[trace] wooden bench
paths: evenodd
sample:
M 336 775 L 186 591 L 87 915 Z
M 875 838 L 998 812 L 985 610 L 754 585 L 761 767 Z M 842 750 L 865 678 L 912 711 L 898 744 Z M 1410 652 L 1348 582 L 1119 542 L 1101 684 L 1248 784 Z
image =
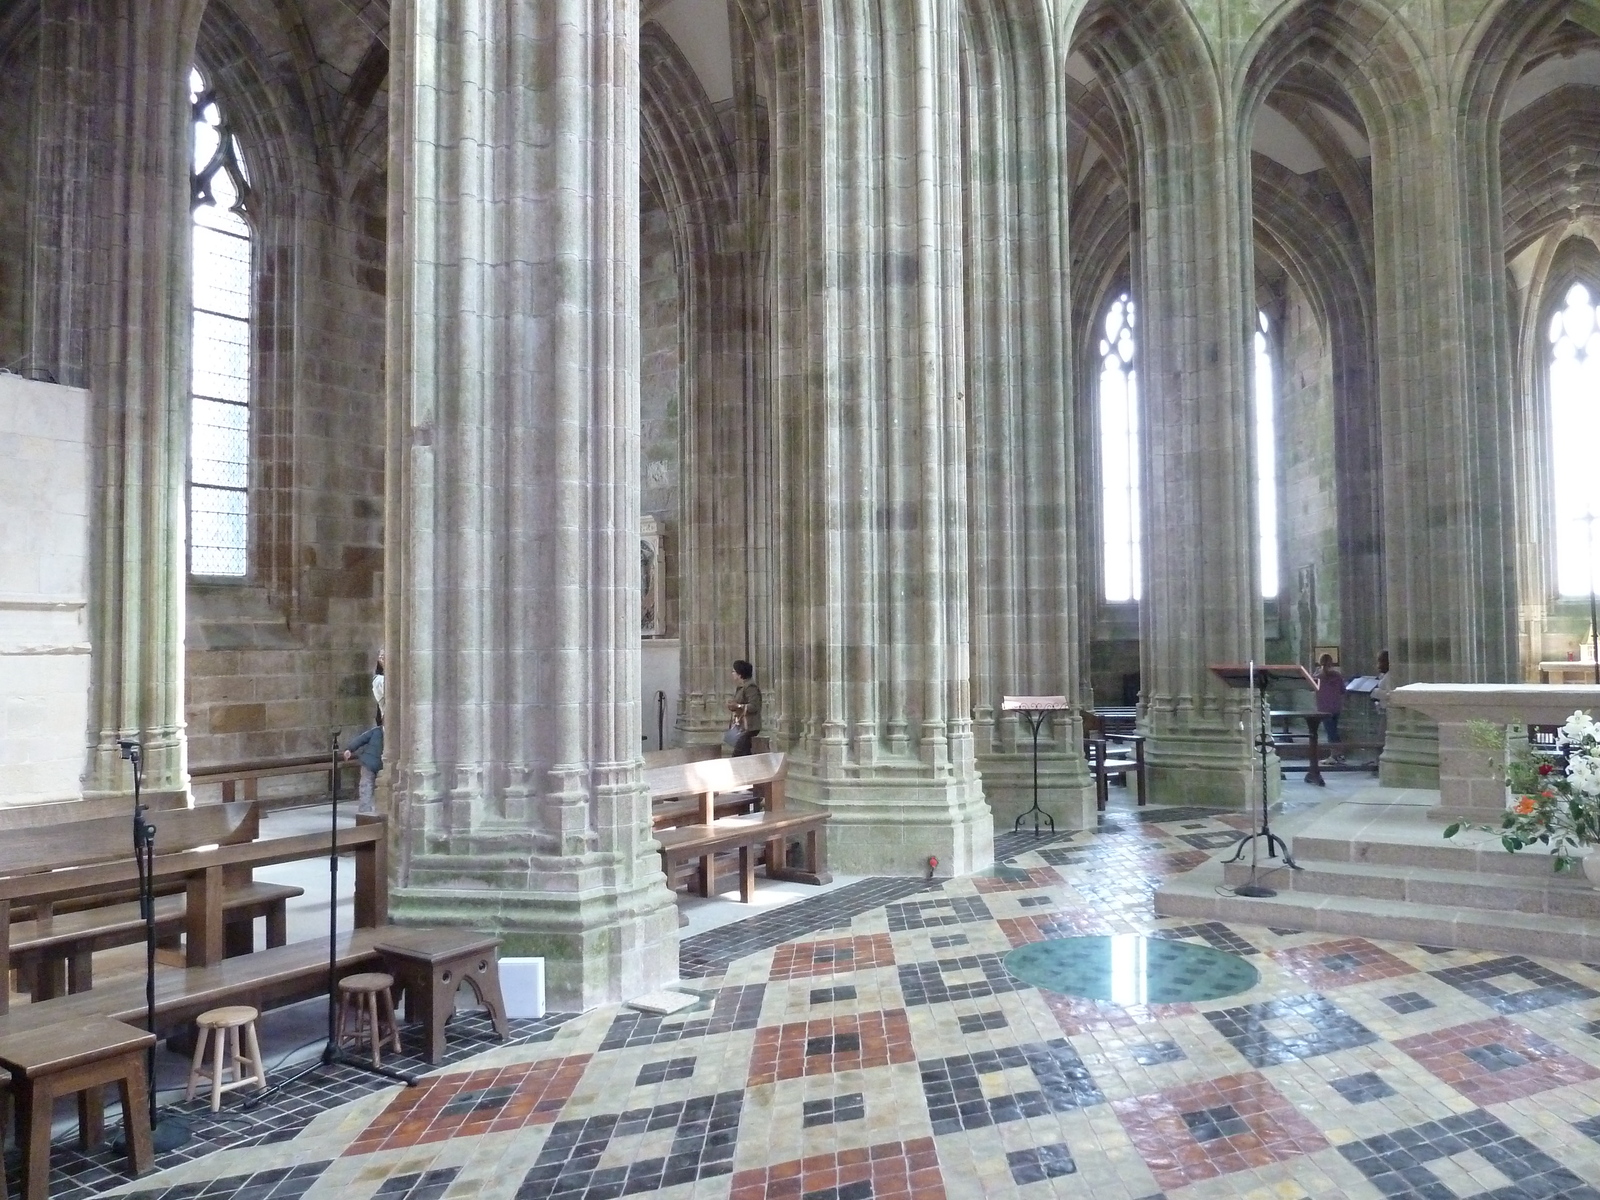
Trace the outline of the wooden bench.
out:
M 258 797 L 258 781 L 267 778 L 320 774 L 326 778 L 327 795 L 331 795 L 339 784 L 339 771 L 359 768 L 357 762 L 330 761 L 330 753 L 289 756 L 271 759 L 249 760 L 233 763 L 190 767 L 191 786 L 221 785 L 221 800 L 225 803 L 240 798 L 254 802 Z
M 92 956 L 95 951 L 143 942 L 146 927 L 137 900 L 56 915 L 42 919 L 11 922 L 10 931 L 11 963 L 25 982 L 22 988 L 36 1001 L 71 992 L 87 991 L 93 985 Z M 286 902 L 305 893 L 301 887 L 253 881 L 224 889 L 225 947 L 229 956 L 254 951 L 254 919 L 265 917 L 267 948 L 286 944 Z M 185 919 L 185 897 L 169 894 L 156 899 L 156 925 L 161 934 L 181 930 Z
M 207 843 L 192 849 L 168 852 L 158 831 L 153 876 L 158 887 L 180 887 L 184 893 L 183 920 L 186 960 L 190 967 L 222 965 L 228 953 L 228 892 L 246 887 L 244 882 L 253 868 L 325 856 L 329 850 L 328 832 L 223 844 Z M 136 883 L 137 871 L 130 855 L 116 861 L 0 876 L 0 978 L 10 969 L 12 957 L 10 910 L 13 905 L 51 906 L 86 896 L 124 892 Z M 365 929 L 387 922 L 387 827 L 382 817 L 360 818 L 356 827 L 338 830 L 339 851 L 354 854 L 356 871 L 355 924 Z M 9 998 L 0 993 L 0 1013 L 7 1007 Z
M 1135 777 L 1138 807 L 1146 805 L 1146 780 L 1145 737 L 1137 734 L 1101 734 L 1085 739 L 1085 750 L 1090 770 L 1095 782 L 1097 811 L 1104 811 L 1109 803 L 1109 781 L 1114 778 L 1125 785 L 1129 773 Z
M 767 878 L 820 885 L 832 881 L 826 869 L 825 827 L 830 815 L 824 810 L 790 808 L 780 812 L 762 812 L 720 819 L 709 825 L 692 825 L 662 830 L 657 835 L 668 885 L 675 890 L 676 871 L 687 862 L 697 862 L 697 894 L 708 897 L 716 895 L 715 854 L 737 850 L 739 861 L 739 890 L 742 903 L 752 902 L 756 850 L 765 847 Z M 797 838 L 803 843 L 801 868 L 787 866 L 786 847 Z
M 674 766 L 720 758 L 721 745 L 707 745 L 703 744 L 670 749 L 643 752 L 643 763 L 646 770 L 667 766 Z
M 137 942 L 145 936 L 134 891 L 127 885 L 110 885 L 80 893 L 35 895 L 32 905 L 19 905 L 29 918 L 7 923 L 7 944 L 25 990 L 37 1000 L 92 986 L 93 951 Z M 18 879 L 36 878 L 46 894 L 74 868 L 123 861 L 131 866 L 131 816 L 126 814 L 10 831 L 0 842 L 0 875 Z M 206 846 L 239 845 L 257 839 L 260 817 L 254 804 L 230 804 L 152 812 L 158 850 L 172 854 Z M 269 945 L 283 943 L 286 900 L 303 893 L 301 888 L 253 882 L 248 866 L 230 872 L 223 890 L 225 943 L 233 954 L 253 950 L 253 919 L 267 917 Z M 173 933 L 184 923 L 185 901 L 179 894 L 158 897 L 158 926 L 163 933 Z M 166 892 L 183 891 L 181 879 L 167 883 Z
M 698 823 L 708 825 L 716 821 L 716 798 L 730 793 L 751 792 L 758 798 L 764 812 L 782 811 L 787 763 L 786 756 L 780 752 L 727 759 L 712 759 L 647 769 L 643 774 L 653 805 L 678 800 L 690 800 L 698 810 Z

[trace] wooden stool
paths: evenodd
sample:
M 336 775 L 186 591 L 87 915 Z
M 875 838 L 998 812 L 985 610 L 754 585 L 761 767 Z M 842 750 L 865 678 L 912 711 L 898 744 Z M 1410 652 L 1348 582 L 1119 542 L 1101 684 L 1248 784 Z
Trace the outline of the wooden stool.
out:
M 103 1140 L 103 1087 L 111 1082 L 118 1085 L 130 1167 L 136 1175 L 148 1172 L 153 1166 L 144 1050 L 156 1041 L 150 1033 L 101 1017 L 84 1017 L 0 1038 L 0 1065 L 9 1071 L 18 1106 L 24 1200 L 47 1200 L 50 1157 L 51 1114 L 56 1098 L 77 1093 L 79 1113 L 79 1145 L 87 1151 Z
M 259 1014 L 255 1008 L 243 1005 L 222 1007 L 204 1012 L 195 1020 L 199 1032 L 186 1093 L 186 1100 L 193 1100 L 198 1085 L 203 1079 L 211 1084 L 211 1111 L 219 1111 L 223 1092 L 252 1084 L 259 1088 L 266 1086 L 255 1023 Z M 209 1039 L 213 1047 L 212 1067 L 208 1074 L 204 1069 L 205 1050 Z M 241 1055 L 241 1029 L 248 1049 L 248 1054 Z M 249 1076 L 243 1074 L 246 1063 L 252 1068 Z M 224 1073 L 231 1073 L 231 1081 L 223 1083 Z M 226 1039 L 226 1060 L 224 1056 L 224 1035 Z
M 421 1023 L 425 1029 L 427 1061 L 437 1063 L 443 1052 L 445 1024 L 453 1013 L 455 995 L 463 982 L 472 990 L 480 1006 L 486 1009 L 501 1040 L 508 1036 L 504 1004 L 497 970 L 499 938 L 465 930 L 398 930 L 374 947 L 403 990 L 407 1020 Z
M 360 1044 L 364 1032 L 369 1035 L 374 1066 L 381 1066 L 380 1047 L 383 1041 L 392 1039 L 393 1048 L 398 1054 L 401 1045 L 395 1018 L 391 989 L 394 983 L 393 977 L 384 973 L 370 972 L 350 975 L 340 980 L 338 986 L 340 997 L 336 1027 L 336 1046 L 342 1048 L 347 1036 L 347 1014 L 354 1015 L 353 1027 L 348 1034 L 356 1045 Z M 382 1021 L 387 1021 L 388 1035 L 384 1034 Z M 382 1020 L 380 1016 L 380 998 L 382 1003 Z

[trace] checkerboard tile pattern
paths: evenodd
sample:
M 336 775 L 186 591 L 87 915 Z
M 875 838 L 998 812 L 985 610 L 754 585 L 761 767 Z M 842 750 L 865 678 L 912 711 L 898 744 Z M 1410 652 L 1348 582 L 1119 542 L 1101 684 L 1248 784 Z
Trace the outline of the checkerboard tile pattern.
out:
M 352 1077 L 243 1111 L 231 1097 L 215 1124 L 197 1103 L 195 1148 L 159 1160 L 168 1173 L 132 1182 L 112 1152 L 55 1148 L 52 1200 L 78 1200 L 119 1187 L 146 1200 L 586 1200 L 657 1193 L 669 1200 L 1041 1197 L 1105 1200 L 1600 1200 L 1600 966 L 1225 923 L 1155 918 L 1149 896 L 1165 875 L 1232 842 L 1242 820 L 1196 809 L 1111 812 L 1097 830 L 997 836 L 995 869 L 956 880 L 867 880 L 685 941 L 681 969 L 704 1000 L 667 1018 L 614 1007 L 550 1020 L 504 1046 L 470 1023 L 452 1022 L 448 1063 L 410 1090 Z M 1004 958 L 1015 947 L 1048 938 L 1122 933 L 1196 942 L 1248 958 L 1261 980 L 1240 995 L 1195 1004 L 1121 1005 L 1045 992 L 1009 975 Z

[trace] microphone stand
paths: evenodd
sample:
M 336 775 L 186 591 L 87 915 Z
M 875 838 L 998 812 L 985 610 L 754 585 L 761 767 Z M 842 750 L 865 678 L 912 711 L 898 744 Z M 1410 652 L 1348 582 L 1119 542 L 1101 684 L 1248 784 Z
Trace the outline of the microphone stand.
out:
M 326 1014 L 327 1030 L 325 1046 L 318 1060 L 254 1093 L 241 1107 L 248 1111 L 287 1086 L 327 1066 L 338 1065 L 377 1074 L 409 1086 L 416 1086 L 419 1082 L 416 1076 L 395 1068 L 379 1065 L 343 1052 L 337 1041 L 337 901 L 339 858 L 337 843 L 339 799 L 339 735 L 337 729 L 331 732 L 330 759 L 330 796 L 331 802 L 329 868 L 330 875 L 327 986 L 328 1001 Z
M 133 849 L 138 877 L 140 914 L 145 926 L 146 960 L 146 1005 L 147 1030 L 156 1033 L 155 972 L 157 937 L 153 875 L 153 864 L 156 827 L 148 821 L 142 801 L 142 745 L 138 740 L 126 739 L 118 742 L 122 758 L 131 762 L 134 790 L 134 806 L 132 824 Z M 151 1123 L 151 1144 L 153 1152 L 162 1153 L 181 1147 L 191 1139 L 191 1131 L 184 1121 L 173 1115 L 160 1117 L 156 1102 L 156 1049 L 153 1041 L 146 1051 L 148 1100 Z

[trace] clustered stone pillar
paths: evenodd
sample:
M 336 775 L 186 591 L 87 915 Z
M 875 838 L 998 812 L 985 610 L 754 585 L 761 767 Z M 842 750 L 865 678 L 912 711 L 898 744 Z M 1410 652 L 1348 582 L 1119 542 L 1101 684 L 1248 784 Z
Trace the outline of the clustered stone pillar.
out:
M 774 687 L 785 706 L 778 733 L 791 752 L 791 794 L 830 807 L 829 864 L 843 872 L 916 872 L 936 855 L 943 871 L 970 872 L 992 861 L 993 822 L 976 773 L 971 723 L 966 475 L 967 421 L 963 385 L 958 5 L 951 0 L 786 0 L 773 6 L 773 289 L 775 470 L 784 501 L 774 566 L 781 650 Z
M 458 923 L 501 932 L 507 953 L 544 956 L 552 1005 L 588 1007 L 638 994 L 676 977 L 677 915 L 654 849 L 639 757 L 638 260 L 638 7 L 615 0 L 416 0 L 396 7 L 393 28 L 387 586 L 390 739 L 399 857 L 392 910 L 400 921 Z
M 1488 167 L 1483 157 L 1470 163 L 1449 134 L 1449 117 L 1413 94 L 1409 103 L 1389 105 L 1372 148 L 1379 353 L 1379 404 L 1384 456 L 1383 497 L 1387 623 L 1395 682 L 1499 683 L 1508 681 L 1517 665 L 1511 467 L 1512 443 L 1509 375 L 1494 357 L 1505 352 L 1503 286 L 1486 289 L 1468 279 L 1467 267 L 1505 260 L 1487 221 L 1462 202 Z M 1440 754 L 1437 726 L 1413 709 L 1397 708 L 1390 714 L 1379 774 L 1383 785 L 1405 787 L 1438 787 Z
M 964 143 L 966 389 L 970 424 L 969 466 L 972 668 L 976 754 L 986 796 L 1002 829 L 1033 802 L 1032 740 L 1025 722 L 1000 710 L 1003 695 L 1065 695 L 1076 704 L 1080 678 L 1076 530 L 1071 515 L 1074 438 L 1064 177 L 1065 115 L 1053 29 L 1045 22 L 983 5 L 969 5 L 963 60 L 966 97 Z M 1039 801 L 1063 829 L 1095 824 L 1094 794 L 1081 749 L 1082 721 L 1076 710 L 1050 720 L 1040 735 Z
M 1258 784 L 1251 751 L 1253 724 L 1244 692 L 1228 690 L 1210 671 L 1210 665 L 1261 661 L 1264 643 L 1256 557 L 1250 348 L 1256 325 L 1244 149 L 1230 120 L 1209 59 L 1182 29 L 1156 30 L 1139 14 L 1106 11 L 1104 37 L 1080 30 L 1086 53 L 1127 104 L 1136 144 L 1138 228 L 1133 252 L 1138 297 L 1139 387 L 1143 441 L 1140 467 L 1145 590 L 1140 604 L 1142 684 L 1152 800 L 1164 803 L 1250 805 Z M 1267 779 L 1277 779 L 1270 759 Z
M 188 785 L 183 713 L 184 548 L 184 472 L 187 442 L 190 142 L 187 84 L 203 0 L 152 0 L 133 7 L 113 0 L 41 0 L 34 184 L 30 204 L 30 293 L 27 334 L 31 366 L 91 391 L 94 462 L 89 604 L 92 663 L 85 795 L 129 792 L 133 777 L 118 753 L 119 738 L 143 740 L 146 792 L 184 792 Z

